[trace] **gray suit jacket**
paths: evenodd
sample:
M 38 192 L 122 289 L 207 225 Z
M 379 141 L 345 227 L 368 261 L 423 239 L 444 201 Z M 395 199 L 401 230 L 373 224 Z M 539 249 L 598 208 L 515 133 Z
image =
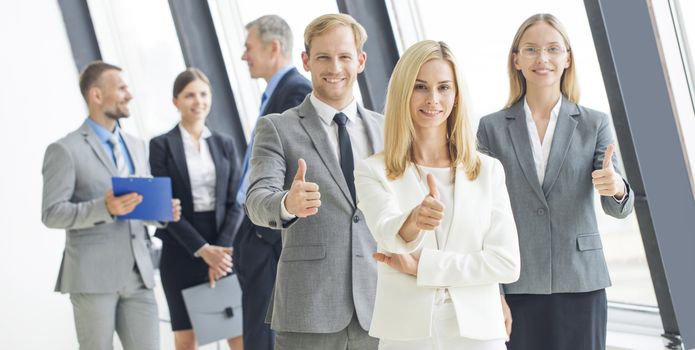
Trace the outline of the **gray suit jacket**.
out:
M 480 150 L 500 160 L 505 168 L 507 186 L 518 231 L 521 254 L 521 274 L 518 281 L 504 286 L 504 292 L 541 294 L 594 291 L 611 285 L 596 219 L 594 204 L 595 191 L 592 182 L 591 172 L 602 167 L 603 157 L 607 146 L 614 142 L 608 117 L 603 113 L 574 104 L 563 97 L 554 135 L 543 184 L 539 183 L 535 168 L 523 106 L 523 99 L 508 109 L 483 117 L 478 127 L 478 141 Z M 604 212 L 616 218 L 624 218 L 633 210 L 634 196 L 629 194 L 621 204 L 611 197 L 601 196 L 601 202 Z M 614 154 L 613 163 L 619 173 L 619 163 Z
M 271 114 L 258 120 L 251 162 L 250 183 L 246 203 L 247 214 L 254 224 L 275 229 L 282 229 L 283 250 L 278 264 L 276 282 L 269 312 L 271 328 L 277 331 L 319 333 L 334 333 L 347 327 L 355 310 L 362 329 L 369 330 L 373 310 L 376 286 L 376 265 L 371 256 L 376 250 L 376 244 L 369 231 L 362 213 L 353 202 L 339 163 L 330 145 L 318 115 L 308 97 L 301 104 L 280 114 Z M 283 223 L 280 216 L 281 200 L 290 187 L 297 170 L 298 158 L 305 159 L 307 166 L 306 181 L 317 183 L 320 189 L 322 205 L 316 215 Z M 358 106 L 358 112 L 364 123 L 373 153 L 382 150 L 383 116 Z
M 66 244 L 55 290 L 64 293 L 112 293 L 123 287 L 136 264 L 146 288 L 154 288 L 153 268 L 148 249 L 149 240 L 143 222 L 134 220 L 115 220 L 107 211 L 103 195 L 111 187 L 111 177 L 118 173 L 112 159 L 108 156 L 91 127 L 85 121 L 80 128 L 48 146 L 43 163 L 43 187 L 42 220 L 47 227 L 66 229 Z M 135 176 L 149 175 L 145 143 L 123 132 L 121 132 L 134 166 Z

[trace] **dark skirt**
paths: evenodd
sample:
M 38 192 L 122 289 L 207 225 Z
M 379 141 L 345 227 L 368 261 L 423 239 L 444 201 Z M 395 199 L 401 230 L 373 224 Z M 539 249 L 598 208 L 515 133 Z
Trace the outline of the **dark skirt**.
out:
M 513 320 L 511 337 L 507 345 L 507 350 L 606 350 L 607 302 L 605 288 L 597 291 L 581 293 L 557 293 L 548 295 L 526 294 L 509 294 L 505 296 L 512 313 Z
M 193 329 L 184 303 L 181 291 L 186 288 L 209 281 L 208 276 L 208 266 L 202 258 L 197 258 L 192 255 L 180 244 L 172 239 L 163 243 L 160 267 L 160 276 L 169 311 L 173 331 Z M 215 212 L 195 212 L 191 223 L 202 236 L 209 242 L 214 242 L 218 234 L 216 229 Z

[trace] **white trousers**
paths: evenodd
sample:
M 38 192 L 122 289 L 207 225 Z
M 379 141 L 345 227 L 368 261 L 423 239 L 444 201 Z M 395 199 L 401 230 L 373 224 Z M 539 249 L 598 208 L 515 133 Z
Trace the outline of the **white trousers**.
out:
M 453 304 L 449 302 L 435 305 L 433 311 L 432 336 L 426 339 L 404 341 L 380 339 L 379 350 L 506 350 L 504 339 L 487 340 L 478 340 L 461 337 L 459 333 L 458 325 L 455 310 Z

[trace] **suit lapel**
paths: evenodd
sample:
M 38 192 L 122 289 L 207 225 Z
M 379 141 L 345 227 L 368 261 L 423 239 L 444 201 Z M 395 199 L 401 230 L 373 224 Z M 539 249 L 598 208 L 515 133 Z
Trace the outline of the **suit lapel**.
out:
M 92 129 L 85 121 L 80 128 L 80 133 L 84 136 L 85 140 L 89 145 L 95 153 L 99 159 L 108 170 L 112 176 L 117 176 L 117 170 L 114 161 L 110 160 L 103 147 Z
M 168 133 L 166 138 L 173 161 L 181 177 L 183 183 L 186 189 L 186 193 L 192 193 L 189 175 L 187 169 L 187 164 L 185 158 L 185 153 L 183 145 L 182 136 L 178 125 Z
M 355 205 L 352 201 L 351 195 L 347 186 L 347 181 L 342 173 L 340 164 L 335 154 L 331 145 L 328 141 L 326 132 L 321 123 L 323 123 L 310 101 L 308 96 L 300 106 L 299 111 L 299 122 L 311 140 L 316 151 L 348 202 Z
M 556 126 L 554 133 L 545 176 L 542 188 L 545 196 L 547 196 L 558 177 L 563 164 L 566 158 L 573 135 L 578 123 L 574 117 L 579 114 L 576 104 L 570 102 L 563 96 Z
M 358 115 L 362 118 L 366 130 L 370 148 L 370 155 L 382 150 L 383 148 L 383 137 L 381 137 L 381 129 L 378 123 L 372 115 L 364 109 L 361 105 L 357 104 Z
M 225 158 L 222 147 L 219 143 L 217 138 L 214 133 L 212 136 L 206 139 L 215 167 L 216 179 L 215 185 L 216 203 L 224 205 L 224 201 L 222 199 L 226 197 L 224 192 L 229 186 L 225 184 L 228 178 L 229 164 L 228 166 L 229 161 Z M 219 229 L 222 223 L 218 219 L 217 226 Z
M 532 152 L 532 147 L 530 143 L 523 107 L 523 99 L 511 107 L 507 113 L 506 117 L 509 121 L 507 128 L 517 159 L 526 178 L 532 188 L 541 201 L 546 201 L 541 188 L 535 167 Z
M 275 106 L 278 102 L 279 98 L 279 91 L 282 91 L 283 87 L 286 82 L 291 76 L 295 74 L 299 74 L 296 69 L 297 68 L 292 68 L 283 75 L 276 86 L 271 96 L 268 97 L 268 102 L 265 108 L 260 115 L 270 114 L 266 111 L 272 110 L 276 110 Z
M 472 182 L 468 178 L 463 168 L 460 164 L 456 170 L 454 188 L 453 206 L 452 211 L 454 218 L 450 226 L 447 238 L 440 250 L 446 250 L 451 241 L 455 241 L 465 237 L 467 233 L 475 232 L 479 222 L 479 217 L 476 213 L 480 212 L 480 203 L 474 199 L 479 198 L 476 186 L 472 186 Z M 462 236 L 460 233 L 464 233 Z

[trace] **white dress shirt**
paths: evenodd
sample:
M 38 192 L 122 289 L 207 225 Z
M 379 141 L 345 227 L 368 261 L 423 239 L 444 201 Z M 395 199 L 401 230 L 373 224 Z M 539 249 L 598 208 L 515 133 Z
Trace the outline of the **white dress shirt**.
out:
M 552 140 L 557 123 L 559 112 L 561 105 L 562 98 L 559 98 L 557 102 L 551 111 L 550 121 L 549 122 L 543 139 L 541 142 L 537 127 L 533 119 L 532 113 L 525 98 L 524 101 L 524 109 L 526 118 L 527 128 L 529 135 L 529 139 L 531 143 L 533 157 L 538 178 L 541 185 L 543 184 L 545 174 L 552 144 Z
M 326 133 L 336 159 L 340 162 L 339 142 L 338 133 L 338 126 L 333 119 L 337 113 L 342 112 L 347 116 L 348 120 L 346 126 L 350 138 L 351 146 L 353 153 L 353 159 L 355 163 L 370 156 L 370 146 L 364 122 L 357 112 L 357 105 L 355 99 L 342 110 L 338 110 L 320 100 L 311 93 L 310 96 L 310 101 L 318 114 L 322 123 L 321 123 Z M 286 193 L 281 202 L 281 218 L 286 221 L 292 220 L 295 216 L 287 211 L 285 204 Z
M 179 128 L 181 133 L 192 193 L 194 212 L 215 211 L 215 197 L 216 171 L 214 162 L 210 153 L 209 146 L 205 140 L 211 136 L 210 130 L 204 126 L 200 138 L 197 142 L 184 127 L 179 124 Z

